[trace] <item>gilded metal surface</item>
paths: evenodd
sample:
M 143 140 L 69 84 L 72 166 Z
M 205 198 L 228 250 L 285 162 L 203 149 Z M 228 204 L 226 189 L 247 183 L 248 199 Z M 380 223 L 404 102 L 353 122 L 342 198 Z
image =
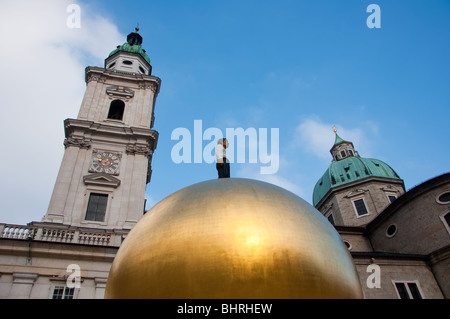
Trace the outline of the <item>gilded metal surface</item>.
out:
M 237 299 L 252 298 L 362 298 L 360 283 L 352 259 L 338 233 L 322 215 L 303 199 L 279 187 L 263 182 L 245 179 L 232 178 L 206 181 L 185 188 L 164 199 L 147 212 L 128 235 L 117 253 L 110 272 L 106 288 L 105 298 L 163 298 L 198 299 L 233 298 Z

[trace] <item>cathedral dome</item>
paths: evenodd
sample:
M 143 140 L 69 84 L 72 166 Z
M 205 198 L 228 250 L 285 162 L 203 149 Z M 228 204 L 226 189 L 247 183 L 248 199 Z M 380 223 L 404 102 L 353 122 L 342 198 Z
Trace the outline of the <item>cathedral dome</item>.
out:
M 141 218 L 122 243 L 110 270 L 105 293 L 106 298 L 202 299 L 287 298 L 362 298 L 361 285 L 349 252 L 336 230 L 316 209 L 295 194 L 269 183 L 247 179 L 231 178 L 210 180 L 189 186 L 171 195 L 158 203 Z
M 360 157 L 356 151 L 345 150 L 344 148 L 336 149 L 344 145 L 348 148 L 351 143 L 343 140 L 336 134 L 336 140 L 340 141 L 334 145 L 331 151 L 334 156 L 334 160 L 326 171 L 316 184 L 314 188 L 313 197 L 313 205 L 316 206 L 325 195 L 333 188 L 369 177 L 380 177 L 400 180 L 400 178 L 391 166 L 380 160 L 376 159 Z M 344 158 L 338 157 L 339 152 L 343 152 Z
M 128 35 L 127 40 L 124 44 L 120 45 L 108 55 L 108 58 L 112 56 L 118 52 L 126 52 L 140 54 L 150 65 L 150 59 L 146 52 L 141 46 L 142 42 L 142 38 L 137 32 L 133 32 Z

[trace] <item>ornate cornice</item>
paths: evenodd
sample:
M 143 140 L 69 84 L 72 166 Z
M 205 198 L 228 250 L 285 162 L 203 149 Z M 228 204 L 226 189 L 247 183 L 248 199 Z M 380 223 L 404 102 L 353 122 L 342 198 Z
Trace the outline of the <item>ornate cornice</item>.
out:
M 344 197 L 349 198 L 361 195 L 365 193 L 365 192 L 369 192 L 370 191 L 366 188 L 367 189 L 358 188 L 360 189 L 354 189 L 347 193 Z
M 159 87 L 159 83 L 151 82 L 139 82 L 139 88 L 142 89 L 149 89 L 154 93 L 156 93 L 157 92 Z
M 86 83 L 93 81 L 104 83 L 109 80 L 119 79 L 128 81 L 130 83 L 136 83 L 140 89 L 150 89 L 156 96 L 159 92 L 161 83 L 161 79 L 157 77 L 150 75 L 146 75 L 131 73 L 129 74 L 115 71 L 107 70 L 103 68 L 95 67 L 87 67 L 85 71 L 85 79 Z
M 127 154 L 136 155 L 143 155 L 149 157 L 151 157 L 153 153 L 154 149 L 148 144 L 149 145 L 128 144 L 126 147 L 126 150 Z
M 64 140 L 64 144 L 65 148 L 70 147 L 77 147 L 81 149 L 89 149 L 91 146 L 91 139 L 83 137 L 69 137 Z
M 105 83 L 106 81 L 106 77 L 101 75 L 102 74 L 88 73 L 90 74 L 86 74 L 86 83 L 90 83 L 88 82 L 95 81 L 101 83 Z
M 154 130 L 146 128 L 135 127 L 131 127 L 111 125 L 87 120 L 73 119 L 68 118 L 64 122 L 65 134 L 66 138 L 80 138 L 88 134 L 99 134 L 114 135 L 118 137 L 127 137 L 127 136 L 135 138 L 137 140 L 144 140 L 140 144 L 151 143 L 155 143 L 156 148 L 156 141 L 158 138 L 158 132 Z
M 121 181 L 120 180 L 105 173 L 94 173 L 96 174 L 92 174 L 84 176 L 83 175 L 83 180 L 86 185 L 105 186 L 116 188 L 120 185 Z

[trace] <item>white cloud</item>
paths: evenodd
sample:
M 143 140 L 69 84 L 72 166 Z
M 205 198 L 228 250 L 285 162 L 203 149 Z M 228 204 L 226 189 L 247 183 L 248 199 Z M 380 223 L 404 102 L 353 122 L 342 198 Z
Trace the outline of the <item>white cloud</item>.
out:
M 70 117 L 76 117 L 81 103 L 85 88 L 84 70 L 87 65 L 103 66 L 103 61 L 109 52 L 125 41 L 125 37 L 118 32 L 117 27 L 87 5 L 81 3 L 81 28 L 75 29 L 68 28 L 66 21 L 70 14 L 66 12 L 67 6 L 76 1 L 1 1 L 0 6 L 0 38 L 2 45 L 0 52 L 0 86 L 2 90 L 2 101 L 1 105 L 3 120 L 0 129 L 3 151 L 0 160 L 1 187 L 0 222 L 17 223 L 23 224 L 43 217 L 47 209 L 64 150 L 63 145 L 64 136 L 63 119 Z
M 313 154 L 322 159 L 331 160 L 331 155 L 329 151 L 335 142 L 335 135 L 333 131 L 333 126 L 334 124 L 338 134 L 342 139 L 353 142 L 356 150 L 358 150 L 360 146 L 364 146 L 366 152 L 365 156 L 368 156 L 368 149 L 370 149 L 370 140 L 369 135 L 372 136 L 378 134 L 378 128 L 375 123 L 368 121 L 364 123 L 364 128 L 351 128 L 345 127 L 339 124 L 325 123 L 318 117 L 312 117 L 304 120 L 296 127 L 295 136 L 293 143 L 293 147 L 300 147 L 307 152 Z
M 258 180 L 273 184 L 285 189 L 303 198 L 304 198 L 306 192 L 296 184 L 291 181 L 287 178 L 283 177 L 280 173 L 274 174 L 261 174 L 259 165 L 253 164 L 245 164 L 237 171 L 236 176 L 233 172 L 233 176 Z M 287 167 L 282 164 L 288 165 L 284 159 L 280 159 L 281 167 Z

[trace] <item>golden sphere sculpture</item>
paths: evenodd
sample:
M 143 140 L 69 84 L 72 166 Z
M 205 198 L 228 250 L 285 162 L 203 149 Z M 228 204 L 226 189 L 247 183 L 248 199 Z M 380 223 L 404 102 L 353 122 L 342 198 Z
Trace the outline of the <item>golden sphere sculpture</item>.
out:
M 286 190 L 268 183 L 248 179 L 233 178 L 211 180 L 189 186 L 165 198 L 147 212 L 130 232 L 119 249 L 111 268 L 106 286 L 105 299 L 143 299 L 229 299 L 362 298 L 362 292 L 358 276 L 350 254 L 336 230 L 321 213 L 301 198 Z

